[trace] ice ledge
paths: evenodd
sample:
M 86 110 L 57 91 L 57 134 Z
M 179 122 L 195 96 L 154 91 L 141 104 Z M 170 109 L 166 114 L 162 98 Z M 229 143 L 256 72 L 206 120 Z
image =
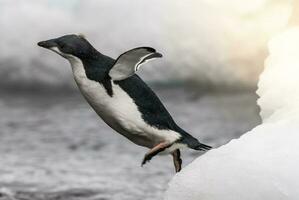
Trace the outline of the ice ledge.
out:
M 263 200 L 267 199 L 276 200 L 298 200 L 299 194 L 299 153 L 298 149 L 299 143 L 299 53 L 299 28 L 293 28 L 284 32 L 277 36 L 269 43 L 270 55 L 265 63 L 265 69 L 260 78 L 258 93 L 260 97 L 258 103 L 261 108 L 261 116 L 263 119 L 263 123 L 247 133 L 239 139 L 234 140 L 227 144 L 217 149 L 212 150 L 199 158 L 183 169 L 181 173 L 177 174 L 169 184 L 169 188 L 165 195 L 165 200 Z

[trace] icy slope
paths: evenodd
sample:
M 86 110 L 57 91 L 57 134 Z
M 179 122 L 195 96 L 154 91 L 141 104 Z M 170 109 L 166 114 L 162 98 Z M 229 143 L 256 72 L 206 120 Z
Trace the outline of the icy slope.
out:
M 263 123 L 252 130 L 239 139 L 233 140 L 228 144 L 207 153 L 189 165 L 171 181 L 170 185 L 165 197 L 166 200 L 263 200 L 267 199 L 276 200 L 298 200 L 299 194 L 299 153 L 298 149 L 299 145 L 299 80 L 298 76 L 299 68 L 299 28 L 293 28 L 275 37 L 269 44 L 270 55 L 265 64 L 266 68 L 260 78 L 258 93 L 260 97 L 258 103 L 261 108 L 261 115 L 263 119 Z

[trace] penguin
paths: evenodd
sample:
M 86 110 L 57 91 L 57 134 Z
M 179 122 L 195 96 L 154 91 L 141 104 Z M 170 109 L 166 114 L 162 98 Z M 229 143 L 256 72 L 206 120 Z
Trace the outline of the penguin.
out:
M 83 35 L 72 34 L 48 40 L 39 42 L 38 46 L 48 49 L 58 54 L 68 60 L 71 65 L 75 81 L 79 89 L 86 100 L 103 121 L 113 129 L 131 141 L 136 144 L 150 149 L 145 155 L 142 161 L 141 166 L 145 164 L 158 154 L 172 154 L 175 172 L 181 171 L 182 162 L 180 149 L 186 147 L 196 150 L 203 151 L 210 150 L 211 146 L 201 143 L 195 138 L 178 126 L 160 100 L 147 84 L 135 73 L 140 67 L 148 61 L 163 56 L 151 47 L 138 47 L 125 52 L 116 59 L 114 59 L 101 53 L 94 48 Z

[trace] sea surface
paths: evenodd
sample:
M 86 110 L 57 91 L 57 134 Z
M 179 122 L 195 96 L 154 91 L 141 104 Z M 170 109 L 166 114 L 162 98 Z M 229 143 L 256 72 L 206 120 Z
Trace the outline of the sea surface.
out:
M 29 200 L 54 200 L 58 199 L 69 200 L 87 199 L 92 200 L 152 200 L 163 199 L 163 195 L 168 186 L 168 182 L 175 175 L 171 156 L 158 156 L 141 168 L 141 161 L 147 149 L 137 146 L 112 130 L 99 118 L 80 95 L 76 92 L 64 93 L 48 92 L 39 93 L 21 92 L 8 93 L 0 92 L 0 200 L 6 199 Z M 260 119 L 258 115 L 259 110 L 256 104 L 257 96 L 252 92 L 230 92 L 193 94 L 194 92 L 180 88 L 164 88 L 155 90 L 178 124 L 203 142 L 216 148 L 227 143 L 232 139 L 237 138 L 260 123 Z M 202 154 L 193 150 L 184 150 L 182 154 L 184 167 Z

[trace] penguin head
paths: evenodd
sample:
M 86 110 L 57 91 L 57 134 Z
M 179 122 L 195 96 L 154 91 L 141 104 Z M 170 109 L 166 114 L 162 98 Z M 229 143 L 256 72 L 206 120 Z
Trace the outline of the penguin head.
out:
M 75 57 L 80 58 L 86 58 L 92 55 L 96 51 L 88 41 L 83 37 L 85 36 L 72 34 L 73 35 L 67 35 L 57 38 L 39 42 L 38 46 L 51 50 L 58 54 L 67 59 L 69 59 L 75 56 Z

